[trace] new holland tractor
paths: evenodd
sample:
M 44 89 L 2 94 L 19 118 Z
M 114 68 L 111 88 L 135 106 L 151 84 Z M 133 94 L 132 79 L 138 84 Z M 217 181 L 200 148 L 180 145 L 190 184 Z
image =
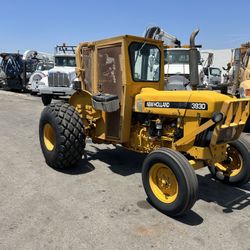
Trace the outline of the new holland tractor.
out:
M 100 41 L 79 43 L 76 52 L 76 71 L 79 81 L 75 86 L 76 91 L 70 98 L 69 103 L 53 103 L 45 107 L 41 115 L 39 127 L 40 144 L 47 164 L 52 168 L 61 169 L 73 167 L 81 160 L 84 153 L 86 136 L 91 138 L 94 143 L 122 144 L 125 148 L 142 153 L 148 153 L 142 167 L 142 180 L 144 188 L 150 202 L 159 210 L 170 216 L 178 216 L 191 209 L 198 197 L 198 183 L 195 170 L 204 167 L 208 167 L 214 177 L 227 184 L 239 186 L 247 183 L 250 178 L 250 166 L 249 162 L 250 148 L 246 141 L 240 136 L 250 112 L 250 99 L 238 99 L 211 91 L 164 91 L 164 49 L 163 42 L 153 39 L 126 35 Z M 158 55 L 153 64 L 160 69 L 152 73 L 150 57 Z

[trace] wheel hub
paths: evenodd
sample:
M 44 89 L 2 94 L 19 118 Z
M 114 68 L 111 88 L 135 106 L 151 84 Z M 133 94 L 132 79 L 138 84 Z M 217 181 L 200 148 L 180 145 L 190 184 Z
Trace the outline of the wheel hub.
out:
M 150 186 L 155 196 L 160 200 L 165 203 L 172 203 L 176 198 L 178 194 L 178 183 L 176 178 L 173 172 L 169 167 L 164 164 L 160 163 L 156 163 L 158 164 L 154 164 L 150 170 L 149 176 L 149 180 Z
M 221 171 L 222 171 L 225 176 L 231 176 L 229 177 L 235 176 L 239 174 L 243 166 L 243 160 L 239 152 L 234 147 L 230 146 L 227 148 L 227 152 L 228 158 L 224 161 L 220 163 L 216 163 L 215 166 L 215 167 Z
M 48 151 L 52 151 L 54 149 L 55 145 L 55 132 L 52 126 L 50 125 L 52 124 L 46 123 L 43 130 L 44 130 L 44 143 Z

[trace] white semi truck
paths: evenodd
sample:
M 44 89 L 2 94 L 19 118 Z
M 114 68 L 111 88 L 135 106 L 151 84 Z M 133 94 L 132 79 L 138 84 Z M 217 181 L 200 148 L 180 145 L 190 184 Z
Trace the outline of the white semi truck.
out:
M 64 45 L 60 46 L 55 46 L 55 52 L 54 59 L 55 63 L 54 67 L 48 71 L 38 84 L 38 90 L 41 95 L 41 98 L 44 105 L 49 105 L 53 98 L 57 98 L 63 96 L 68 96 L 74 94 L 74 85 L 77 81 L 75 69 L 76 64 L 75 59 L 75 52 L 76 46 L 69 46 Z

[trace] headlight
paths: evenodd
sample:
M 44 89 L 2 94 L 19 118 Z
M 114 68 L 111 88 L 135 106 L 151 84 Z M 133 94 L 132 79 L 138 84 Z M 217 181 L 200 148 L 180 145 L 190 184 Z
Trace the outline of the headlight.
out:
M 217 123 L 221 121 L 222 121 L 223 117 L 224 117 L 223 113 L 219 112 L 215 112 L 214 114 L 213 112 L 212 118 L 213 122 Z

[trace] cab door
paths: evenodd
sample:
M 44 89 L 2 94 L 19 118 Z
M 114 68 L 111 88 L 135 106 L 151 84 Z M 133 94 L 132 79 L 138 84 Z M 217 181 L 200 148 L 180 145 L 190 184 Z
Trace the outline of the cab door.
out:
M 99 47 L 97 50 L 97 63 L 98 67 L 97 72 L 97 88 L 98 92 L 106 94 L 112 94 L 118 96 L 121 105 L 122 93 L 122 67 L 121 63 L 122 53 L 122 49 L 121 43 L 115 44 L 103 47 Z M 114 112 L 106 112 L 105 116 L 106 126 L 106 138 L 111 139 L 120 140 L 120 130 L 121 112 L 121 108 Z

